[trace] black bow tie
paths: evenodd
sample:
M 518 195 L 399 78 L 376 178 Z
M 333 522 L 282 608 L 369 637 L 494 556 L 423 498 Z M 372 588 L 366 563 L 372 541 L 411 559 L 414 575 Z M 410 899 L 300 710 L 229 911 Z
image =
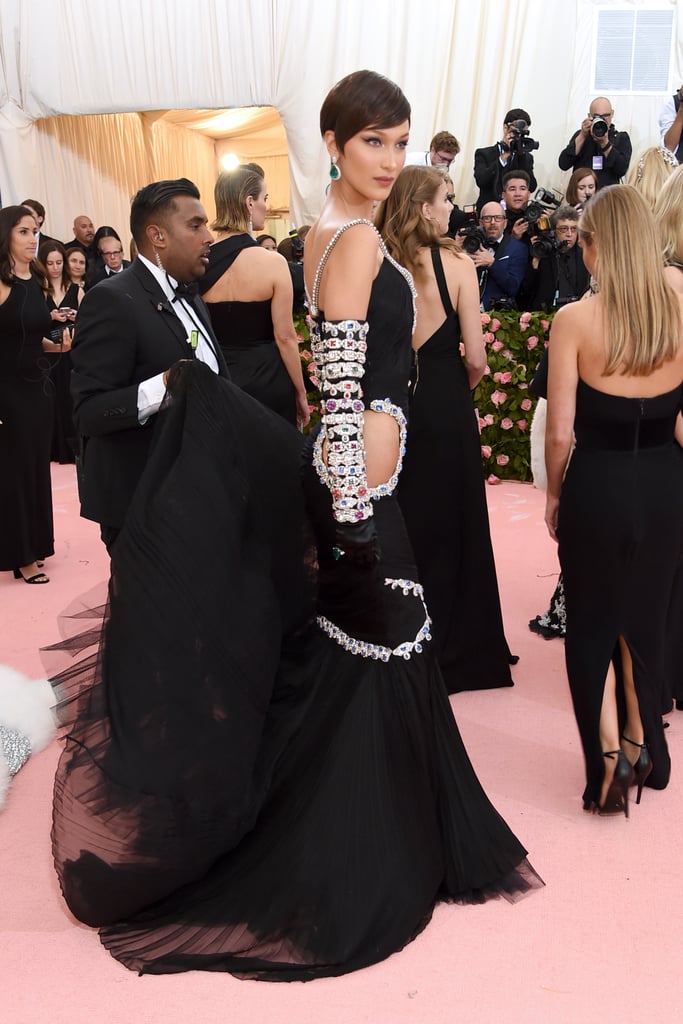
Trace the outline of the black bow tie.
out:
M 174 289 L 176 297 L 189 299 L 190 301 L 198 295 L 199 287 L 197 282 L 183 283 L 185 282 L 179 282 Z

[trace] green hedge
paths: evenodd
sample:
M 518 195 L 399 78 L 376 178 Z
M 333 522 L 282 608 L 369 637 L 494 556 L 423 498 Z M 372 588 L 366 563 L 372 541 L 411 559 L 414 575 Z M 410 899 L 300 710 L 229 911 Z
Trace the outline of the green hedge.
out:
M 501 479 L 531 481 L 529 432 L 536 400 L 527 390 L 547 343 L 552 315 L 543 313 L 501 312 L 495 313 L 482 313 L 482 325 L 485 329 L 487 364 L 485 373 L 475 392 L 475 404 L 478 408 L 481 433 L 482 457 L 485 473 L 490 483 L 494 483 Z
M 552 315 L 538 313 L 500 312 L 481 315 L 487 354 L 487 365 L 485 373 L 475 392 L 475 403 L 478 409 L 481 432 L 482 457 L 485 473 L 490 483 L 494 483 L 501 479 L 531 481 L 529 431 L 536 400 L 528 391 L 528 385 L 534 374 L 547 342 Z M 309 347 L 309 332 L 304 315 L 295 318 L 303 371 L 315 382 L 315 367 Z M 312 427 L 320 418 L 318 391 L 312 389 L 308 395 Z

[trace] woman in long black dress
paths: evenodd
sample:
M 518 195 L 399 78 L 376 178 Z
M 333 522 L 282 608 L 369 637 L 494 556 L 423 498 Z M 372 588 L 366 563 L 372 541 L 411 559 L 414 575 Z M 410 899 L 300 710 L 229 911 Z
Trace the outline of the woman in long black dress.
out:
M 43 340 L 50 332 L 51 322 L 37 276 L 33 272 L 37 230 L 35 220 L 29 208 L 10 206 L 0 211 L 0 507 L 2 511 L 2 527 L 0 531 L 0 571 L 13 571 L 16 579 L 35 584 L 50 582 L 37 563 L 54 553 L 50 460 L 52 421 L 52 399 Z
M 62 346 L 62 350 L 46 355 L 50 368 L 50 376 L 54 386 L 54 414 L 51 455 L 51 460 L 63 464 L 75 463 L 75 444 L 76 432 L 73 420 L 73 408 L 70 390 L 71 360 L 69 349 L 64 350 L 64 329 L 73 327 L 77 311 L 85 291 L 70 279 L 67 268 L 67 255 L 62 243 L 51 241 L 43 244 L 38 254 L 39 262 L 45 273 L 45 297 L 52 321 L 51 339 L 57 344 Z
M 586 266 L 600 286 L 592 301 L 576 303 L 559 310 L 553 323 L 549 357 L 548 414 L 546 435 L 547 495 L 546 520 L 551 536 L 558 540 L 566 601 L 566 659 L 569 682 L 586 765 L 584 808 L 607 812 L 628 811 L 628 786 L 663 788 L 669 783 L 670 761 L 659 711 L 664 680 L 665 626 L 676 564 L 683 537 L 683 423 L 680 414 L 683 374 L 683 300 L 666 284 L 655 222 L 643 199 L 630 185 L 601 189 L 583 213 L 579 233 Z M 577 444 L 566 470 L 574 433 Z
M 207 968 L 265 980 L 306 980 L 345 973 L 381 960 L 410 941 L 427 924 L 437 899 L 479 902 L 494 893 L 512 896 L 539 883 L 518 841 L 488 801 L 465 753 L 431 648 L 429 622 L 394 492 L 403 443 L 414 312 L 409 275 L 388 256 L 369 218 L 374 202 L 385 198 L 404 160 L 410 107 L 397 86 L 373 72 L 359 72 L 338 84 L 322 107 L 321 125 L 336 177 L 307 245 L 314 342 L 324 400 L 321 433 L 309 446 L 303 491 L 300 480 L 301 435 L 280 417 L 195 361 L 185 362 L 170 378 L 171 404 L 160 415 L 158 439 L 113 553 L 110 616 L 92 687 L 81 695 L 55 783 L 53 845 L 60 882 L 70 907 L 81 920 L 101 926 L 101 941 L 126 967 L 150 974 Z M 306 545 L 304 492 L 317 550 Z M 315 611 L 305 595 L 308 573 L 319 592 Z
M 216 219 L 213 225 L 219 240 L 211 247 L 209 267 L 200 284 L 200 291 L 209 309 L 212 325 L 234 383 L 296 426 L 307 424 L 310 418 L 296 334 L 292 318 L 292 282 L 286 260 L 261 248 L 252 231 L 263 229 L 267 210 L 267 188 L 259 167 L 250 163 L 220 174 L 215 187 Z
M 417 325 L 413 340 L 416 364 L 411 394 L 407 450 L 398 494 L 434 628 L 434 643 L 448 692 L 511 686 L 510 654 L 504 633 L 484 486 L 479 435 L 471 393 L 482 377 L 486 364 L 476 274 L 473 264 L 445 235 L 452 207 L 443 173 L 429 167 L 405 167 L 377 216 L 377 223 L 392 255 L 414 275 L 417 292 Z M 462 338 L 464 361 L 459 351 Z

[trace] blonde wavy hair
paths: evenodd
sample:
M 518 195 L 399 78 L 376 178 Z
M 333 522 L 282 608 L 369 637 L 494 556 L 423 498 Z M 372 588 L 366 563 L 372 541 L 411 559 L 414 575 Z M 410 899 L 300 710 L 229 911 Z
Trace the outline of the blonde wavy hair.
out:
M 590 249 L 596 242 L 598 246 L 596 274 L 603 306 L 607 349 L 606 376 L 616 372 L 632 375 L 648 376 L 663 363 L 674 358 L 680 345 L 682 327 L 678 300 L 664 278 L 660 241 L 654 216 L 641 195 L 630 185 L 615 185 L 600 189 L 584 210 L 580 223 L 580 233 L 583 246 Z
M 658 196 L 654 209 L 654 214 L 660 236 L 663 257 L 666 265 L 674 265 L 683 268 L 683 166 L 679 166 L 665 183 Z
M 423 216 L 422 207 L 424 203 L 433 203 L 439 186 L 447 180 L 447 176 L 437 168 L 422 166 L 406 166 L 399 174 L 387 199 L 380 204 L 375 216 L 375 224 L 382 235 L 392 257 L 413 273 L 421 264 L 419 248 L 437 244 L 461 257 L 452 239 L 442 236 L 435 225 Z
M 661 146 L 651 146 L 641 153 L 637 163 L 633 165 L 626 180 L 626 185 L 632 185 L 641 195 L 652 211 L 655 207 L 655 202 L 665 183 L 671 176 L 678 166 L 678 162 L 673 154 Z

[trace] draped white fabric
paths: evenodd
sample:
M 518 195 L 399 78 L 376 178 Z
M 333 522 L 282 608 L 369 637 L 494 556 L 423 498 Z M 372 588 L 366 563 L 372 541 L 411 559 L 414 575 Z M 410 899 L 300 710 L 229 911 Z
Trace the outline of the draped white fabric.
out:
M 557 167 L 557 155 L 585 114 L 591 96 L 590 69 L 595 0 L 432 0 L 427 5 L 411 0 L 347 0 L 336 5 L 309 0 L 143 0 L 2 0 L 0 8 L 0 187 L 4 205 L 32 195 L 48 207 L 47 232 L 68 239 L 74 216 L 83 212 L 126 233 L 130 195 L 143 184 L 158 177 L 186 175 L 196 181 L 212 217 L 212 192 L 221 153 L 229 148 L 266 166 L 272 206 L 290 208 L 293 223 L 311 222 L 325 193 L 327 160 L 318 132 L 318 113 L 323 96 L 338 78 L 364 66 L 387 74 L 402 86 L 413 106 L 411 149 L 426 148 L 433 133 L 444 128 L 455 132 L 463 148 L 452 169 L 459 202 L 476 197 L 472 171 L 474 149 L 497 140 L 506 109 L 520 105 L 532 114 L 532 135 L 542 143 L 536 157 L 538 183 L 559 187 L 566 178 Z M 289 176 L 283 174 L 282 136 L 269 128 L 257 142 L 258 124 L 219 141 L 190 127 L 211 110 L 272 105 L 279 112 L 286 132 Z M 667 94 L 613 97 L 616 127 L 630 131 L 635 152 L 658 141 L 657 114 Z M 683 74 L 683 18 L 679 2 L 674 5 L 676 74 Z M 162 116 L 168 111 L 186 110 L 188 119 Z

